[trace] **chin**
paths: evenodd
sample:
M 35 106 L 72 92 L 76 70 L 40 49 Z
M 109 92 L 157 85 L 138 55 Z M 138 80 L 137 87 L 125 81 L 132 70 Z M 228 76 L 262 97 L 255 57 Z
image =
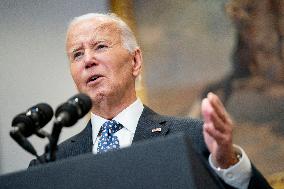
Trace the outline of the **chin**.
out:
M 97 91 L 95 92 L 89 92 L 87 93 L 92 100 L 93 104 L 100 104 L 105 99 L 106 95 L 104 92 L 99 91 L 99 92 Z

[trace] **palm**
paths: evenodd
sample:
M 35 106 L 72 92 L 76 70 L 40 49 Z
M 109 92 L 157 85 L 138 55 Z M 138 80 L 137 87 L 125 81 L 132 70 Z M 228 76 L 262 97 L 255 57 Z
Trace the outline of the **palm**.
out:
M 233 162 L 234 156 L 232 141 L 232 130 L 233 126 L 232 122 L 223 105 L 217 96 L 209 92 L 207 99 L 206 97 L 202 102 L 202 112 L 204 119 L 203 133 L 205 142 L 211 154 L 213 159 L 216 163 L 222 167 L 226 167 L 230 166 L 231 162 Z
M 216 153 L 218 146 L 218 145 L 215 139 L 212 137 L 204 130 L 203 133 L 204 139 L 208 149 L 209 150 L 211 154 L 216 154 Z

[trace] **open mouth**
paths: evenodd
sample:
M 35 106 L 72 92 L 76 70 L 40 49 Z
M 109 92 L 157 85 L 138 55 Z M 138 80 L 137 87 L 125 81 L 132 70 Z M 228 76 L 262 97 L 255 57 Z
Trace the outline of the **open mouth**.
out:
M 87 82 L 88 83 L 93 82 L 97 80 L 103 76 L 100 75 L 95 75 L 91 77 L 90 77 Z

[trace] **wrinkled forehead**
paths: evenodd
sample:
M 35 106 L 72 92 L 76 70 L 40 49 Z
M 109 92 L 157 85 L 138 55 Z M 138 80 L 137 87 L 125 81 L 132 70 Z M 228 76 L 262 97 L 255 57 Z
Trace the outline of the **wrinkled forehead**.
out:
M 111 21 L 103 21 L 96 19 L 88 19 L 90 20 L 79 21 L 75 23 L 70 26 L 67 32 L 66 43 L 67 46 L 71 46 L 75 43 L 82 42 L 90 40 L 94 41 L 95 40 L 106 40 L 114 43 L 121 42 L 121 31 L 120 29 L 115 22 Z

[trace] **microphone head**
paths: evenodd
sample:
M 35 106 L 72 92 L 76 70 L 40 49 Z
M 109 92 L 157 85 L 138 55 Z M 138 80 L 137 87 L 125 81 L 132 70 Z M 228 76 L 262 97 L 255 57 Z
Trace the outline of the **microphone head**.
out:
M 20 113 L 22 114 L 18 114 L 12 121 L 12 127 L 18 127 L 18 131 L 20 131 L 25 137 L 29 137 L 30 136 L 34 133 L 36 129 L 33 120 L 32 121 L 31 117 L 26 116 L 26 113 Z
M 44 103 L 40 103 L 36 105 L 27 110 L 26 114 L 27 116 L 31 116 L 34 120 L 37 127 L 41 128 L 45 125 L 52 119 L 53 115 L 53 109 L 48 104 Z
M 59 119 L 59 121 L 62 125 L 67 127 L 71 126 L 75 124 L 79 118 L 77 111 L 76 106 L 67 102 L 62 104 L 56 109 L 55 116 L 58 121 Z
M 92 106 L 92 102 L 89 96 L 81 93 L 72 97 L 65 103 L 64 103 L 57 108 L 55 115 L 55 117 L 60 119 L 62 124 L 67 127 L 70 126 L 74 125 L 77 121 L 79 119 L 86 115 L 90 110 Z
M 92 106 L 92 102 L 90 98 L 90 97 L 85 94 L 81 93 L 80 93 L 76 95 L 75 95 L 68 100 L 68 103 L 73 104 L 76 106 L 78 117 L 78 119 L 81 118 L 87 114 L 90 110 Z
M 18 114 L 12 121 L 12 126 L 14 127 L 18 127 L 19 132 L 21 132 L 23 136 L 28 137 L 35 133 L 36 131 L 44 126 L 52 119 L 53 115 L 53 111 L 51 107 L 48 104 L 44 103 L 40 103 L 30 108 L 24 113 Z

